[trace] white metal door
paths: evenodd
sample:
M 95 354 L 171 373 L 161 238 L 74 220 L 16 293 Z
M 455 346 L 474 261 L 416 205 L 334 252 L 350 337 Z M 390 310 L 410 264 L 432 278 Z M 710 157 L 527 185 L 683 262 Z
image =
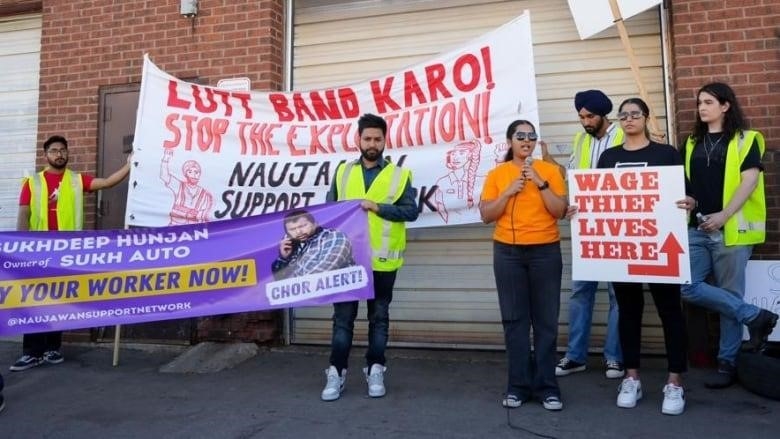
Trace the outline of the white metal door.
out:
M 40 15 L 0 19 L 0 88 L 0 154 L 0 230 L 7 231 L 16 229 L 16 220 L 21 179 L 27 174 L 35 171 L 35 163 L 38 117 L 38 96 L 40 60 L 41 21 Z

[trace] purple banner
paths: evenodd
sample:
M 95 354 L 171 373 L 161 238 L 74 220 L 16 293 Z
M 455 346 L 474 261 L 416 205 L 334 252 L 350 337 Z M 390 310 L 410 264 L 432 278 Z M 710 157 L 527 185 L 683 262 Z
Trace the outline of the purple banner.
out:
M 79 232 L 0 232 L 0 336 L 16 334 L 144 322 L 240 312 L 325 304 L 373 297 L 371 262 L 366 213 L 360 208 L 360 200 L 312 206 L 285 220 L 290 211 L 226 221 L 161 228 Z

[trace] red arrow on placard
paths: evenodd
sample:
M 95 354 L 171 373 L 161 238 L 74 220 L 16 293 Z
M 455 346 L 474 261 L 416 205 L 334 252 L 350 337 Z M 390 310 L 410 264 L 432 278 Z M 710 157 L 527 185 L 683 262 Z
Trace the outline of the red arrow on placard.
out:
M 661 265 L 628 264 L 628 274 L 633 275 L 658 276 L 668 276 L 670 277 L 679 276 L 680 272 L 679 261 L 679 255 L 685 251 L 671 232 L 669 233 L 659 252 L 667 254 L 667 265 Z

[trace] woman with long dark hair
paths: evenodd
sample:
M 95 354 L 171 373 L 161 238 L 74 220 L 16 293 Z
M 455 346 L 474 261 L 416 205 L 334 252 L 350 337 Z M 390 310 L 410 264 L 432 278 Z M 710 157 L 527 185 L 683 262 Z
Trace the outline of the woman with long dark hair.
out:
M 641 98 L 629 98 L 621 103 L 617 116 L 625 135 L 624 144 L 605 150 L 598 160 L 598 168 L 610 168 L 644 166 L 669 166 L 682 165 L 682 159 L 679 153 L 672 145 L 656 143 L 650 140 L 647 122 L 649 107 Z M 684 412 L 685 402 L 681 374 L 687 370 L 686 331 L 681 302 L 680 284 L 648 283 L 649 288 L 662 324 L 668 364 L 668 376 L 663 392 L 662 414 L 678 415 Z M 623 408 L 634 408 L 643 395 L 639 374 L 642 318 L 644 306 L 643 283 L 627 282 L 612 282 L 619 308 L 618 330 L 626 375 L 619 388 L 617 406 Z
M 705 387 L 722 388 L 732 384 L 736 377 L 736 359 L 742 343 L 743 324 L 748 327 L 750 338 L 746 348 L 752 350 L 761 349 L 778 320 L 778 315 L 744 302 L 746 265 L 751 255 L 753 245 L 763 243 L 765 239 L 766 204 L 764 194 L 764 179 L 761 161 L 765 148 L 764 137 L 760 132 L 748 129 L 747 123 L 733 90 L 727 84 L 716 82 L 703 86 L 697 93 L 698 108 L 695 127 L 683 150 L 686 176 L 688 180 L 687 197 L 679 203 L 691 212 L 688 232 L 692 283 L 682 286 L 682 296 L 684 300 L 718 312 L 720 316 L 720 341 L 717 372 L 705 380 Z M 704 282 L 711 275 L 712 281 Z
M 547 410 L 561 410 L 563 406 L 555 372 L 557 336 L 562 266 L 559 232 L 557 222 L 564 214 L 567 206 L 564 181 L 556 166 L 541 160 L 533 160 L 532 156 L 538 137 L 534 126 L 530 121 L 516 120 L 508 126 L 506 136 L 509 146 L 505 162 L 497 165 L 487 176 L 481 197 L 480 210 L 482 220 L 487 224 L 495 222 L 494 241 L 494 269 L 508 362 L 508 385 L 501 404 L 505 407 L 514 409 L 534 397 L 538 397 Z M 533 327 L 534 355 L 528 338 Z

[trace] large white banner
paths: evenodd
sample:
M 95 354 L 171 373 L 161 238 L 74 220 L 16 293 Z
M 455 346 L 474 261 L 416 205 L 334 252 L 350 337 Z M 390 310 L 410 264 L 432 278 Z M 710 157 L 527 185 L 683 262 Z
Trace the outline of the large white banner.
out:
M 570 170 L 568 175 L 570 200 L 579 210 L 571 220 L 572 262 L 572 279 L 579 280 L 666 283 L 690 283 L 690 255 L 688 243 L 686 212 L 676 206 L 675 202 L 685 197 L 683 166 L 658 166 L 579 170 Z
M 414 227 L 479 222 L 478 203 L 485 174 L 502 160 L 507 148 L 505 130 L 511 120 L 526 119 L 538 124 L 537 100 L 529 14 L 525 14 L 464 46 L 408 69 L 361 83 L 326 89 L 286 93 L 230 91 L 189 83 L 170 76 L 145 57 L 134 144 L 134 159 L 139 165 L 132 170 L 128 200 L 126 224 L 141 226 L 160 226 L 237 218 L 323 203 L 338 162 L 358 159 L 357 120 L 364 113 L 378 114 L 388 121 L 386 154 L 395 163 L 411 169 L 421 214 Z

